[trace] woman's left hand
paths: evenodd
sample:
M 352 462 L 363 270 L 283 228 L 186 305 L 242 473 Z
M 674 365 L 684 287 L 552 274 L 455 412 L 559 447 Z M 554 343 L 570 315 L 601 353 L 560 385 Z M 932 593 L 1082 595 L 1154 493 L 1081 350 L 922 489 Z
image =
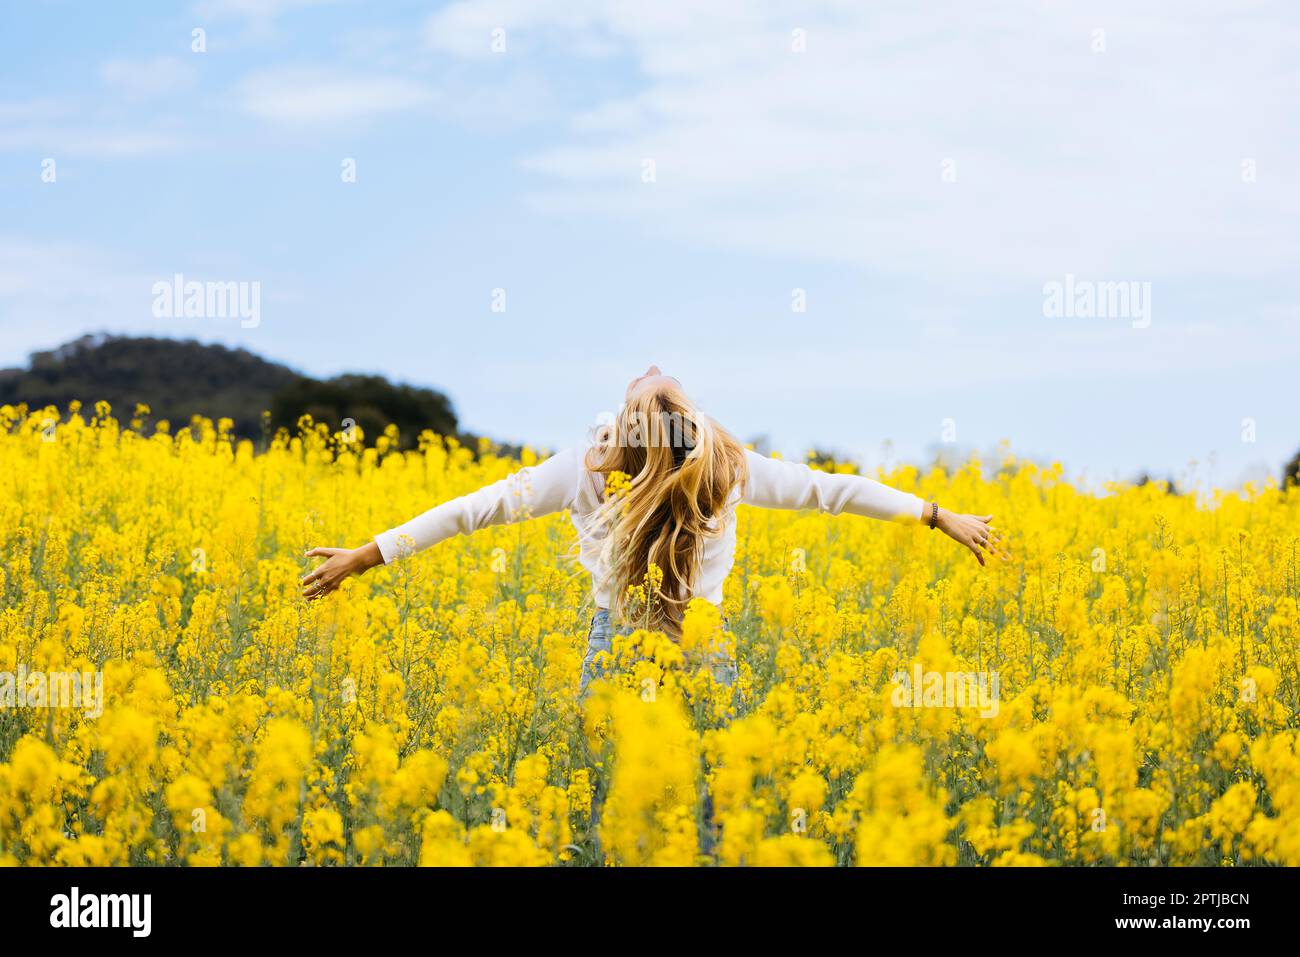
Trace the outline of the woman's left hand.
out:
M 322 557 L 327 560 L 301 579 L 303 598 L 311 601 L 324 597 L 337 589 L 344 579 L 354 574 L 360 574 L 382 561 L 376 543 L 372 542 L 357 549 L 326 547 L 315 547 L 306 552 L 306 557 Z

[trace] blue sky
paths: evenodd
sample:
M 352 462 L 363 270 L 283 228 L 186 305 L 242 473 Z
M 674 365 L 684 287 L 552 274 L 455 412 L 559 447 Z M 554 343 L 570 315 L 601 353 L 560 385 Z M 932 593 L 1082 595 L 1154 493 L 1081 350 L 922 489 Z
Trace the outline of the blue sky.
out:
M 1098 480 L 1151 471 L 1234 482 L 1276 472 L 1300 443 L 1295 379 L 1300 339 L 1300 14 L 1286 2 L 1050 3 L 893 3 L 475 2 L 447 4 L 215 0 L 199 3 L 30 3 L 0 9 L 0 365 L 91 330 L 178 336 L 238 345 L 314 374 L 369 370 L 447 391 L 468 429 L 554 447 L 572 441 L 599 412 L 616 408 L 625 381 L 653 361 L 680 377 L 705 408 L 745 439 L 764 434 L 790 455 L 817 443 L 873 463 L 926 459 L 945 444 L 987 450 L 1006 439 L 1014 451 Z M 261 283 L 261 320 L 154 318 L 151 285 L 180 272 L 188 279 Z M 1077 283 L 1134 283 L 1148 294 L 1149 316 L 1046 315 L 1044 287 L 1072 275 Z M 356 161 L 356 183 L 340 177 L 346 159 Z M 505 312 L 491 310 L 495 289 L 505 289 Z M 204 30 L 205 52 L 192 51 L 194 29 Z

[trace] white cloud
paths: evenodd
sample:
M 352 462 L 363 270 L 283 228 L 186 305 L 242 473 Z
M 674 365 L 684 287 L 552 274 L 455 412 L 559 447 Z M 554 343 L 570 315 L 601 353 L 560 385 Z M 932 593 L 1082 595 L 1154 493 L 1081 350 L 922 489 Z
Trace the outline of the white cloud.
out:
M 48 120 L 55 117 L 69 114 L 73 109 L 72 105 L 64 100 L 48 97 L 41 97 L 23 101 L 0 102 L 0 123 L 12 123 Z
M 88 157 L 110 159 L 135 157 L 176 151 L 187 147 L 190 143 L 184 136 L 168 132 L 111 128 L 101 129 L 77 129 L 42 127 L 26 127 L 10 130 L 0 130 L 0 152 L 26 150 L 38 151 L 41 155 L 57 158 L 65 156 Z
M 106 61 L 101 67 L 101 76 L 105 83 L 133 97 L 151 97 L 186 91 L 193 84 L 197 72 L 193 64 L 173 56 L 160 56 L 146 60 L 114 59 Z
M 0 103 L 0 152 L 29 151 L 55 158 L 70 156 L 108 159 L 127 158 L 178 151 L 191 144 L 186 136 L 168 129 L 127 128 L 120 125 L 72 124 L 79 115 L 76 105 L 66 100 L 39 96 L 29 100 Z
M 473 61 L 486 56 L 491 28 L 506 28 L 510 53 L 481 63 L 483 83 L 493 83 L 500 63 L 540 56 L 557 71 L 595 45 L 626 50 L 634 88 L 610 86 L 568 117 L 568 134 L 525 160 L 549 180 L 537 202 L 562 213 L 628 218 L 657 233 L 767 253 L 836 261 L 922 276 L 988 276 L 1042 281 L 1069 271 L 1104 278 L 1281 275 L 1300 258 L 1300 184 L 1286 171 L 1300 167 L 1300 130 L 1291 120 L 1300 69 L 1300 20 L 1279 0 L 1244 9 L 1226 0 L 1148 8 L 1109 0 L 1077 10 L 1023 0 L 982 7 L 954 0 L 922 9 L 906 4 L 740 2 L 643 4 L 618 0 L 462 0 L 431 16 L 424 29 L 428 45 Z M 1243 183 L 1240 169 L 1247 158 L 1257 162 L 1258 182 Z M 655 160 L 657 183 L 640 181 L 644 159 Z M 795 28 L 806 31 L 806 53 L 791 50 Z M 1094 52 L 1094 29 L 1105 29 L 1105 52 Z M 949 159 L 957 181 L 941 177 Z
M 319 69 L 294 68 L 263 71 L 247 77 L 240 86 L 241 103 L 245 112 L 264 120 L 310 124 L 366 119 L 381 114 L 407 111 L 429 103 L 433 98 L 431 91 L 417 83 L 396 76 L 369 76 Z
M 194 12 L 197 16 L 214 18 L 233 17 L 265 22 L 270 21 L 291 10 L 310 7 L 332 2 L 334 0 L 204 0 L 194 5 Z

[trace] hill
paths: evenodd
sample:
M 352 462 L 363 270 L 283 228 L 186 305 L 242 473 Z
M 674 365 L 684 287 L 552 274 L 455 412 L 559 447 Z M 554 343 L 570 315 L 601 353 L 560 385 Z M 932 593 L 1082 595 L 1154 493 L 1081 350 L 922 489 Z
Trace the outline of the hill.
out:
M 27 368 L 0 369 L 0 404 L 26 403 L 30 409 L 51 405 L 64 409 L 75 399 L 88 408 L 101 399 L 110 402 L 119 418 L 127 418 L 138 402 L 150 405 L 152 420 L 167 419 L 178 429 L 196 415 L 231 418 L 237 434 L 251 439 L 262 435 L 262 411 L 271 412 L 273 428 L 293 428 L 304 412 L 339 429 L 350 418 L 373 440 L 389 422 L 397 425 L 408 447 L 424 429 L 474 442 L 474 437 L 461 435 L 452 403 L 443 393 L 431 389 L 395 384 L 380 376 L 347 374 L 321 381 L 244 350 L 186 340 L 87 335 L 49 351 L 32 353 Z

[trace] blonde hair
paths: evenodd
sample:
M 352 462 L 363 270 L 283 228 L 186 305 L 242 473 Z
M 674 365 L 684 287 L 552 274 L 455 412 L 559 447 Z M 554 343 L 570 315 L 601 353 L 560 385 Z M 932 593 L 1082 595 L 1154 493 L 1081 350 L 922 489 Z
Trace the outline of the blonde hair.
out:
M 744 481 L 747 473 L 743 446 L 715 421 L 701 414 L 681 390 L 670 386 L 636 392 L 612 424 L 603 427 L 586 456 L 586 468 L 607 478 L 617 471 L 630 477 L 630 484 L 620 495 L 607 495 L 597 516 L 609 526 L 604 545 L 614 594 L 614 615 L 620 620 L 628 620 L 629 588 L 647 582 L 649 626 L 674 635 L 679 634 L 684 609 L 697 582 L 705 539 L 721 534 L 720 518 L 734 489 Z M 662 581 L 646 580 L 651 563 L 662 571 Z

